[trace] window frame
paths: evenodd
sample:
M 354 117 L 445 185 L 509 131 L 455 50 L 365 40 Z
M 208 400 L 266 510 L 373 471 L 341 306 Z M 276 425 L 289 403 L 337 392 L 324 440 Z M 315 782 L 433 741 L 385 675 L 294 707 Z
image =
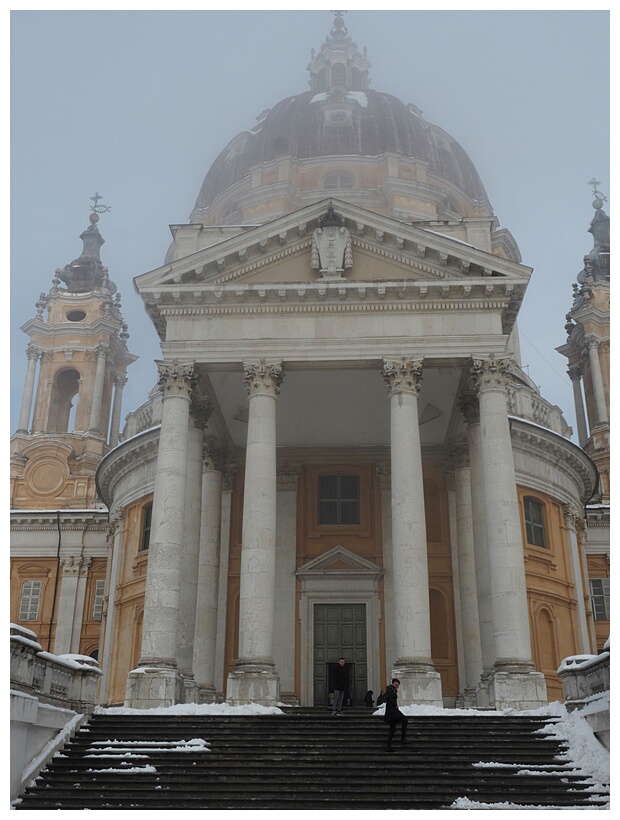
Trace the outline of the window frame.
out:
M 39 620 L 39 615 L 41 607 L 43 588 L 43 581 L 40 579 L 26 579 L 22 581 L 20 595 L 20 601 L 18 611 L 18 622 L 35 622 Z M 32 594 L 32 589 L 27 598 L 25 588 L 27 584 L 33 585 L 38 584 L 38 591 L 36 595 Z M 36 611 L 32 617 L 31 615 L 32 601 L 36 600 Z M 23 617 L 24 604 L 27 600 L 27 616 Z
M 523 513 L 525 528 L 525 538 L 527 545 L 541 549 L 549 550 L 550 548 L 546 518 L 546 506 L 544 502 L 534 496 L 526 495 L 523 498 Z M 540 512 L 541 522 L 533 520 L 531 513 L 532 505 L 536 505 L 536 507 Z M 541 534 L 542 543 L 538 543 L 535 539 L 537 534 Z
M 94 580 L 93 593 L 92 620 L 100 623 L 103 619 L 103 611 L 105 596 L 105 579 L 98 579 Z
M 589 581 L 592 615 L 594 622 L 603 621 L 610 621 L 610 578 L 605 577 L 601 578 L 590 578 Z M 595 592 L 592 585 L 600 582 L 601 588 L 601 592 Z M 601 603 L 604 617 L 598 617 L 597 612 Z
M 317 527 L 358 527 L 361 523 L 361 494 L 360 477 L 358 473 L 344 472 L 324 472 L 317 475 Z M 322 479 L 336 479 L 337 492 L 334 497 L 322 497 L 321 488 Z M 354 479 L 356 484 L 356 497 L 342 497 L 342 478 Z M 336 516 L 337 521 L 330 521 L 322 520 L 322 510 L 325 510 L 327 504 L 335 504 Z M 343 505 L 350 505 L 354 503 L 356 505 L 355 509 L 356 513 L 354 521 L 343 521 Z
M 140 523 L 140 540 L 138 552 L 141 553 L 148 553 L 152 528 L 152 518 L 153 504 L 152 500 L 142 507 Z

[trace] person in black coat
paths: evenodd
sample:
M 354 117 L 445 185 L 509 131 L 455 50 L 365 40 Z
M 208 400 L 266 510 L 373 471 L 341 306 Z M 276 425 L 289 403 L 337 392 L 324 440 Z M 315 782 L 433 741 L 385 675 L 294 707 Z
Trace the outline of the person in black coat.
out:
M 373 690 L 369 690 L 366 694 L 364 700 L 366 706 L 369 707 L 373 707 L 374 703 L 373 694 L 374 694 Z
M 387 741 L 386 751 L 393 752 L 392 745 L 397 723 L 401 723 L 401 734 L 400 739 L 401 743 L 406 742 L 406 737 L 408 720 L 404 714 L 399 710 L 397 700 L 400 683 L 399 679 L 393 678 L 390 685 L 386 687 L 385 694 L 385 702 L 386 706 L 385 711 L 384 721 L 389 724 L 389 729 Z
M 333 684 L 333 698 L 332 715 L 342 715 L 342 706 L 348 689 L 349 675 L 349 670 L 343 657 L 338 660 L 338 666 L 334 667 L 332 680 Z

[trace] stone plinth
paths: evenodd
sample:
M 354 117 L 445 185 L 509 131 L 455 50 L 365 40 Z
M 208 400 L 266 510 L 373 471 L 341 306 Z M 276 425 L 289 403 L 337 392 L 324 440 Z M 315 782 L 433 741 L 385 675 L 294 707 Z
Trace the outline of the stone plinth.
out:
M 436 671 L 431 663 L 426 664 L 417 662 L 416 663 L 397 665 L 400 661 L 396 660 L 397 666 L 392 671 L 392 678 L 398 678 L 400 682 L 398 697 L 399 705 L 426 705 L 443 707 L 441 679 L 440 674 Z
M 178 669 L 156 668 L 141 667 L 130 671 L 128 675 L 126 693 L 125 706 L 140 709 L 171 706 L 176 704 L 185 702 L 185 689 L 183 676 Z
M 255 703 L 265 706 L 276 706 L 280 701 L 280 681 L 273 664 L 257 665 L 240 666 L 237 670 L 228 674 L 227 693 L 226 702 L 234 706 Z
M 490 677 L 489 684 L 489 691 L 491 703 L 496 710 L 501 711 L 508 709 L 529 710 L 537 709 L 548 704 L 545 679 L 543 674 L 535 671 L 528 672 L 508 671 L 494 671 Z

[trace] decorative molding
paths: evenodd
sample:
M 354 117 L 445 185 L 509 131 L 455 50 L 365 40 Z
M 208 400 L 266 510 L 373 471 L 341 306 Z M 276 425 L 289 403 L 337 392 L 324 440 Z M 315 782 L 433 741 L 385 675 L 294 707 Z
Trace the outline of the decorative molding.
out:
M 404 393 L 412 394 L 417 396 L 419 394 L 423 360 L 413 360 L 404 356 L 399 360 L 384 360 L 383 365 L 383 378 L 388 386 L 388 390 L 390 397 Z
M 277 466 L 277 491 L 297 491 L 299 480 L 302 470 L 301 464 L 284 463 Z
M 176 361 L 169 362 L 160 360 L 156 362 L 159 374 L 159 378 L 158 382 L 162 393 L 163 399 L 176 396 L 188 399 L 191 399 L 197 380 L 193 364 L 187 364 L 183 365 Z
M 508 376 L 510 368 L 514 365 L 514 360 L 510 357 L 499 358 L 491 357 L 487 359 L 472 359 L 471 375 L 478 394 L 486 390 L 493 390 L 500 389 L 506 391 L 508 383 Z
M 62 572 L 63 576 L 71 576 L 69 577 L 83 576 L 87 575 L 92 559 L 89 557 L 68 555 L 60 558 L 60 564 L 62 568 Z
M 269 395 L 277 397 L 280 391 L 280 386 L 284 378 L 282 362 L 267 363 L 265 359 L 260 359 L 259 363 L 255 364 L 244 362 L 243 366 L 245 374 L 244 381 L 247 390 L 250 397 L 258 395 Z

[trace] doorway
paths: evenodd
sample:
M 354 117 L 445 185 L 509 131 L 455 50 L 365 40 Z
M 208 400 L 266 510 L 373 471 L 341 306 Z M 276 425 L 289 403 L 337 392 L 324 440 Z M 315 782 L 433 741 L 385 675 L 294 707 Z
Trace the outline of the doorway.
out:
M 314 706 L 329 707 L 332 694 L 330 670 L 336 665 L 340 657 L 344 657 L 349 667 L 349 689 L 347 702 L 351 705 L 363 705 L 367 687 L 367 638 L 366 603 L 332 603 L 324 604 L 314 603 L 314 644 L 313 648 Z

